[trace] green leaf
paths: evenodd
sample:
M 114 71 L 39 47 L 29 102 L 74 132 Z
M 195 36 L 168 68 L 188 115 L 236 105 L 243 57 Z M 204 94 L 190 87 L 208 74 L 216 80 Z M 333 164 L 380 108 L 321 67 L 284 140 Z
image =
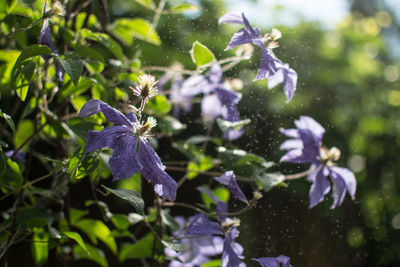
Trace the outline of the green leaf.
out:
M 213 260 L 208 262 L 201 265 L 201 267 L 220 267 L 221 265 L 221 260 L 219 259 L 215 260 Z
M 76 87 L 83 70 L 83 66 L 82 62 L 80 58 L 77 54 L 73 54 L 69 56 L 67 56 L 64 61 L 64 59 L 58 58 L 58 59 L 66 73 L 67 73 L 73 82 Z
M 86 244 L 87 249 L 89 253 L 86 252 L 81 246 L 75 245 L 73 249 L 74 256 L 76 256 L 80 259 L 86 259 L 91 260 L 97 263 L 101 266 L 104 267 L 108 267 L 108 263 L 104 252 L 101 250 L 88 244 Z
M 14 70 L 15 70 L 20 67 L 25 60 L 32 57 L 42 55 L 48 54 L 52 54 L 52 52 L 48 46 L 42 45 L 32 45 L 23 49 L 16 62 L 14 66 Z
M 116 56 L 116 58 L 122 61 L 123 59 L 123 52 L 122 48 L 118 45 L 118 43 L 113 40 L 110 36 L 104 33 L 94 33 L 87 29 L 83 29 L 80 33 L 81 33 L 82 37 L 88 39 L 96 41 L 103 45 L 112 53 Z
M 252 121 L 249 119 L 247 119 L 233 122 L 221 119 L 222 118 L 217 118 L 217 123 L 222 132 L 224 132 L 224 133 L 230 130 L 238 130 L 244 126 L 250 123 Z
M 80 46 L 75 49 L 75 53 L 79 55 L 81 57 L 85 57 L 105 63 L 105 61 L 103 57 L 100 53 L 93 49 L 89 47 L 85 46 Z
M 3 150 L 2 152 L 0 148 L 0 184 L 4 183 L 2 181 L 2 180 L 5 173 L 7 169 L 7 162 L 6 155 L 5 157 Z
M 73 232 L 67 231 L 62 233 L 63 234 L 69 238 L 74 240 L 83 248 L 86 253 L 90 254 L 84 241 L 78 232 Z
M 171 109 L 171 105 L 165 96 L 161 95 L 156 95 L 155 97 L 150 100 L 146 106 L 146 108 L 150 109 L 153 112 L 159 115 L 164 115 L 168 113 Z
M 168 241 L 162 240 L 161 243 L 165 246 L 175 251 L 183 251 L 186 247 L 186 245 L 180 243 L 176 243 Z
M 263 173 L 257 176 L 256 178 L 258 182 L 262 187 L 264 191 L 269 191 L 273 187 L 283 182 L 285 179 L 284 175 L 278 172 L 274 172 L 276 173 Z
M 140 194 L 141 194 L 141 177 L 140 173 L 137 173 L 127 179 L 122 179 L 118 181 L 117 186 L 118 189 L 127 189 L 132 190 Z
M 126 215 L 118 214 L 114 214 L 111 220 L 117 229 L 121 230 L 125 230 L 130 226 L 130 222 Z
M 20 122 L 17 128 L 17 130 L 14 136 L 14 144 L 16 148 L 20 147 L 34 132 L 34 126 L 32 121 L 27 119 Z M 22 150 L 24 150 L 28 147 L 30 142 L 28 142 L 24 147 Z
M 91 153 L 90 154 L 86 154 L 80 153 L 79 155 L 75 156 L 70 159 L 68 167 L 68 171 L 72 179 L 80 179 L 91 174 L 92 172 L 96 170 L 99 164 L 99 160 L 97 156 Z
M 170 8 L 170 11 L 174 13 L 180 13 L 188 11 L 199 11 L 201 8 L 197 5 L 189 3 L 181 3 L 176 5 L 175 5 Z
M 162 133 L 166 135 L 174 135 L 179 133 L 185 129 L 186 129 L 186 125 L 181 123 L 178 119 L 175 118 L 170 116 L 165 116 L 167 117 L 163 117 L 159 122 L 158 125 L 161 130 Z
M 129 202 L 137 211 L 142 212 L 144 209 L 144 201 L 140 195 L 136 192 L 128 189 L 112 189 L 102 185 L 102 187 L 106 189 L 109 192 L 119 197 L 120 198 L 125 200 Z
M 159 36 L 152 24 L 148 21 L 140 18 L 131 19 L 121 18 L 123 19 L 118 19 L 114 21 L 112 28 L 112 32 L 129 45 L 133 44 L 131 36 L 138 38 L 145 41 L 156 45 L 160 45 L 161 41 Z
M 52 215 L 48 213 L 41 209 L 34 207 L 24 207 L 26 208 L 21 208 L 17 211 L 16 218 L 16 222 L 20 225 L 24 227 L 47 227 L 51 225 L 53 223 L 54 219 Z
M 47 262 L 48 258 L 49 242 L 48 233 L 42 229 L 40 228 L 38 229 L 34 229 L 34 233 L 32 239 L 32 252 L 36 267 L 37 266 L 42 266 Z
M 98 220 L 86 219 L 84 219 L 74 223 L 73 225 L 77 227 L 87 234 L 91 239 L 93 243 L 97 243 L 97 239 L 100 239 L 115 255 L 117 252 L 117 246 L 114 238 L 111 233 L 111 232 L 107 226 L 102 222 Z
M 210 63 L 215 60 L 215 57 L 213 53 L 204 45 L 197 41 L 195 41 L 192 46 L 192 48 L 190 52 L 192 60 L 198 67 L 200 67 L 206 64 Z
M 148 258 L 152 257 L 153 243 L 153 237 L 152 233 L 149 233 L 137 242 L 133 244 L 129 244 L 124 246 L 120 251 L 118 257 L 119 261 L 122 262 L 128 259 Z
M 69 96 L 73 94 L 75 95 L 73 96 L 77 96 L 83 93 L 89 89 L 93 84 L 93 80 L 88 78 L 82 77 L 83 78 L 79 80 L 78 86 L 73 86 L 72 84 L 61 92 L 59 99 L 59 102 L 63 100 Z
M 214 166 L 213 159 L 212 157 L 206 156 L 197 161 L 198 162 L 189 162 L 187 167 L 188 175 L 187 173 L 188 179 L 192 179 L 198 176 L 200 173 L 208 170 Z
M 180 226 L 179 225 L 175 220 L 169 213 L 168 210 L 162 210 L 161 215 L 163 223 L 170 228 L 172 232 L 179 230 Z
M 10 116 L 7 114 L 2 112 L 1 108 L 0 111 L 0 116 L 4 118 L 5 119 L 7 124 L 9 125 L 13 132 L 15 132 L 15 125 L 11 117 L 12 116 Z
M 25 101 L 27 95 L 28 89 L 30 82 L 32 79 L 36 65 L 33 61 L 27 61 L 17 70 L 17 74 L 15 79 L 16 81 L 15 86 L 18 97 L 23 101 Z
M 151 9 L 155 9 L 155 6 L 153 0 L 134 0 L 138 3 L 144 7 Z

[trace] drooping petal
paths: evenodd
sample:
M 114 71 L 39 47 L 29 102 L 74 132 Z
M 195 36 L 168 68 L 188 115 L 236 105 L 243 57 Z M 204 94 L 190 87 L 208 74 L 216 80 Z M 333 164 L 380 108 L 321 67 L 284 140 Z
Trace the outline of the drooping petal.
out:
M 234 241 L 238 234 L 238 232 L 236 228 L 232 228 L 231 230 L 226 236 L 224 240 L 223 252 L 221 260 L 221 267 L 229 267 L 233 266 L 242 267 L 246 266 L 242 261 L 243 257 L 242 255 L 243 251 L 243 247 L 239 244 Z
M 280 267 L 282 263 L 282 267 L 292 267 L 292 265 L 290 265 L 290 258 L 286 256 L 282 255 L 280 255 L 276 257 L 269 257 L 253 258 L 251 259 L 256 261 L 263 267 Z
M 357 183 L 353 172 L 346 168 L 339 167 L 333 166 L 335 167 L 330 167 L 330 173 L 332 177 L 333 178 L 337 180 L 343 180 L 343 181 L 346 186 L 347 190 L 352 198 L 353 200 L 355 197 Z
M 234 174 L 233 171 L 228 171 L 223 174 L 223 175 L 219 177 L 215 177 L 215 181 L 216 180 L 227 187 L 236 198 L 245 203 L 248 204 L 248 202 L 243 192 L 238 185 Z
M 289 151 L 285 154 L 285 155 L 281 157 L 280 162 L 287 162 L 300 164 L 301 163 L 312 163 L 317 161 L 312 157 L 309 157 L 311 156 L 303 153 L 304 149 L 293 149 Z
M 229 130 L 224 134 L 223 138 L 227 140 L 231 140 L 229 141 L 235 140 L 241 137 L 244 133 L 244 132 L 243 128 L 241 128 L 237 130 L 235 129 Z
M 201 108 L 203 116 L 205 121 L 211 121 L 213 120 L 217 117 L 221 116 L 223 111 L 223 108 L 217 94 L 209 94 L 211 95 L 204 96 L 201 104 Z
M 124 125 L 129 127 L 133 127 L 129 119 L 123 114 L 119 111 L 113 108 L 107 104 L 102 101 L 94 99 L 92 99 L 85 103 L 81 109 L 79 113 L 79 117 L 85 117 L 93 115 L 102 112 L 108 121 L 114 124 L 119 125 Z
M 297 75 L 296 71 L 291 68 L 286 64 L 284 64 L 282 69 L 283 77 L 283 86 L 286 97 L 288 102 L 292 99 L 294 92 L 296 89 L 297 79 Z
M 218 22 L 219 24 L 224 23 L 240 24 L 244 24 L 243 21 L 242 13 L 240 12 L 231 12 L 227 13 L 219 18 Z
M 301 141 L 303 142 L 302 157 L 308 159 L 308 162 L 313 163 L 318 163 L 319 161 L 320 153 L 321 141 L 318 136 L 314 135 L 314 134 L 311 130 L 305 129 L 299 129 L 299 133 Z
M 280 132 L 288 137 L 293 138 L 300 138 L 298 131 L 298 129 L 287 129 L 279 128 Z
M 60 56 L 58 52 L 53 43 L 52 38 L 50 27 L 48 21 L 48 19 L 44 19 L 43 22 L 39 37 L 39 44 L 48 46 L 55 56 Z M 49 55 L 42 55 L 42 57 L 46 60 L 50 59 L 53 56 Z
M 242 96 L 240 93 L 229 90 L 222 88 L 218 88 L 217 90 L 216 88 L 217 95 L 220 102 L 225 108 L 223 110 L 222 115 L 225 120 L 231 121 L 235 121 L 240 120 L 239 113 L 236 104 L 241 100 Z
M 253 41 L 253 37 L 251 35 L 247 30 L 243 28 L 243 29 L 240 30 L 233 35 L 228 45 L 225 49 L 225 50 L 229 50 L 239 45 L 250 43 Z
M 281 150 L 287 150 L 298 149 L 302 149 L 303 147 L 303 142 L 301 140 L 297 139 L 288 139 L 281 144 L 279 148 Z
M 21 163 L 26 163 L 26 153 L 22 151 L 18 151 L 14 156 L 15 150 L 9 150 L 4 153 L 5 155 L 6 156 L 12 160 L 17 160 L 23 162 Z
M 120 136 L 132 134 L 132 130 L 129 128 L 125 126 L 112 126 L 107 128 L 102 131 L 95 131 L 91 130 L 89 131 L 85 148 L 85 153 L 89 153 L 102 148 L 107 147 L 114 148 Z
M 192 220 L 185 232 L 186 235 L 193 236 L 211 235 L 216 234 L 223 234 L 222 229 L 222 227 L 218 223 L 210 221 L 207 215 L 201 213 L 192 217 Z
M 343 180 L 339 178 L 340 179 L 335 178 L 336 175 L 331 172 L 332 181 L 331 179 L 332 185 L 332 194 L 333 202 L 330 208 L 333 209 L 341 205 L 344 199 L 346 192 L 346 185 Z
M 260 38 L 262 37 L 258 29 L 257 28 L 253 28 L 250 24 L 246 17 L 245 17 L 244 13 L 242 13 L 242 17 L 243 23 L 246 27 L 246 28 L 253 37 L 254 38 Z
M 177 183 L 164 171 L 165 168 L 157 154 L 148 142 L 144 139 L 140 139 L 139 148 L 139 158 L 140 162 L 143 166 L 141 172 L 145 179 L 155 184 L 154 185 L 154 189 L 157 194 L 170 200 L 175 200 L 177 187 Z
M 278 259 L 273 257 L 262 257 L 260 258 L 252 258 L 252 260 L 256 261 L 263 267 L 280 267 L 280 263 Z
M 269 76 L 268 79 L 268 87 L 269 89 L 273 88 L 284 81 L 284 77 L 282 69 L 278 69 L 274 74 Z
M 255 81 L 267 78 L 276 73 L 279 69 L 282 64 L 282 62 L 278 59 L 273 56 L 265 47 L 262 43 L 260 44 L 261 41 L 257 41 L 255 44 L 261 47 L 262 51 L 259 68 L 258 71 Z
M 113 153 L 109 161 L 109 166 L 115 180 L 125 179 L 130 177 L 142 169 L 143 166 L 139 160 L 137 152 L 137 137 L 133 135 L 124 135 L 117 139 L 117 142 L 113 141 L 110 141 L 114 149 Z M 106 138 L 103 139 L 106 140 Z
M 325 132 L 325 129 L 317 122 L 312 118 L 308 116 L 300 116 L 300 118 L 299 120 L 295 120 L 295 124 L 298 129 L 305 129 L 309 130 L 321 140 Z
M 308 179 L 309 180 L 313 182 L 309 193 L 310 201 L 309 208 L 311 208 L 315 206 L 322 201 L 323 201 L 324 197 L 330 190 L 330 183 L 327 177 L 329 175 L 329 171 L 326 167 L 321 165 L 321 166 L 309 174 Z
M 222 84 L 222 70 L 219 64 L 214 64 L 210 69 L 206 76 L 205 77 L 208 82 L 217 86 L 221 84 Z
M 59 81 L 62 82 L 64 81 L 63 77 L 65 72 L 60 62 L 57 62 L 55 66 L 56 71 L 56 75 Z

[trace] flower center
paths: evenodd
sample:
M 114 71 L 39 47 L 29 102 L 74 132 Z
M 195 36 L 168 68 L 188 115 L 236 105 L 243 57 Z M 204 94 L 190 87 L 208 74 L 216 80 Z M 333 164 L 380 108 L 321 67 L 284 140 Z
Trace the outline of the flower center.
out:
M 327 147 L 323 146 L 320 148 L 320 152 L 321 162 L 324 163 L 329 164 L 333 164 L 333 161 L 337 161 L 340 157 L 341 153 L 339 149 L 335 147 L 333 147 L 329 149 Z

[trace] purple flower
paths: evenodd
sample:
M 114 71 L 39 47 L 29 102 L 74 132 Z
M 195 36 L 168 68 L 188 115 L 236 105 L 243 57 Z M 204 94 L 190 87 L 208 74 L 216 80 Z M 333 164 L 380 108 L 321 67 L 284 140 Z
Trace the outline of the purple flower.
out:
M 210 221 L 206 214 L 199 214 L 194 216 L 185 232 L 186 235 L 196 236 L 200 236 L 218 234 L 223 234 L 224 236 L 223 248 L 221 262 L 221 267 L 227 267 L 234 266 L 243 267 L 246 265 L 242 262 L 243 256 L 243 247 L 235 241 L 239 234 L 237 227 L 241 222 L 237 219 L 231 219 L 224 215 L 217 215 L 218 223 Z M 211 193 L 211 191 L 204 187 L 199 187 L 198 190 L 207 194 L 217 203 L 216 213 L 227 213 L 227 204 Z
M 42 27 L 40 32 L 39 39 L 39 44 L 48 46 L 55 56 L 60 57 L 59 53 L 58 52 L 53 43 L 52 38 L 50 27 L 48 21 L 48 19 L 44 19 Z M 61 82 L 63 81 L 63 77 L 64 71 L 60 63 L 58 61 L 56 64 L 56 73 L 57 77 Z M 42 56 L 44 60 L 48 60 L 53 57 L 50 55 L 42 55 Z
M 292 139 L 285 141 L 280 147 L 281 150 L 288 150 L 288 152 L 282 157 L 280 161 L 295 163 L 312 163 L 312 170 L 308 175 L 308 180 L 312 182 L 310 193 L 310 203 L 309 207 L 312 208 L 323 200 L 325 195 L 332 189 L 333 203 L 331 207 L 332 209 L 342 204 L 346 190 L 354 200 L 355 196 L 356 188 L 356 180 L 354 174 L 348 169 L 335 166 L 333 162 L 338 160 L 340 156 L 340 151 L 335 147 L 328 149 L 322 145 L 322 140 L 325 130 L 320 124 L 310 117 L 305 116 L 301 116 L 299 120 L 295 121 L 296 129 L 281 129 L 281 132 Z
M 165 167 L 156 153 L 147 140 L 149 130 L 155 125 L 155 120 L 150 117 L 146 123 L 140 124 L 134 114 L 130 113 L 126 116 L 119 111 L 99 100 L 89 100 L 82 108 L 79 114 L 80 117 L 87 117 L 102 112 L 107 120 L 115 125 L 107 128 L 102 131 L 89 131 L 85 151 L 86 154 L 105 147 L 109 147 L 114 150 L 109 162 L 109 166 L 115 180 L 129 178 L 138 171 L 150 182 L 154 184 L 154 189 L 157 194 L 170 200 L 174 200 L 176 195 L 177 185 L 175 181 L 164 171 Z
M 227 187 L 232 193 L 236 198 L 245 203 L 248 204 L 248 202 L 243 192 L 238 185 L 234 174 L 233 171 L 228 171 L 223 174 L 223 175 L 219 177 L 215 177 L 215 181 L 216 180 Z
M 178 216 L 180 217 L 175 217 L 175 221 L 180 225 L 179 230 L 175 231 L 172 236 L 175 238 L 180 239 L 181 244 L 185 245 L 185 250 L 177 252 L 167 247 L 164 251 L 167 256 L 171 258 L 175 258 L 178 260 L 173 260 L 169 263 L 169 267 L 189 267 L 200 266 L 205 263 L 209 261 L 211 256 L 214 256 L 222 253 L 223 241 L 222 237 L 216 236 L 203 236 L 195 238 L 185 238 L 184 231 L 185 226 L 186 222 L 185 218 Z M 193 220 L 192 216 L 189 221 Z
M 297 77 L 297 73 L 286 64 L 283 64 L 273 53 L 271 49 L 277 47 L 276 39 L 280 37 L 279 31 L 275 30 L 270 34 L 267 34 L 263 37 L 258 29 L 252 27 L 243 13 L 241 14 L 234 12 L 226 14 L 219 19 L 219 23 L 233 23 L 245 25 L 245 28 L 243 28 L 233 35 L 230 42 L 225 50 L 229 50 L 239 45 L 250 43 L 261 48 L 261 57 L 258 72 L 255 80 L 258 80 L 268 78 L 268 85 L 270 89 L 282 82 L 284 90 L 288 103 L 291 99 L 296 89 Z
M 7 157 L 13 160 L 17 160 L 23 163 L 26 163 L 26 153 L 21 151 L 18 151 L 14 156 L 15 150 L 9 150 L 4 153 Z
M 219 65 L 213 65 L 210 70 L 205 76 L 199 75 L 194 75 L 185 81 L 182 86 L 182 94 L 187 97 L 192 97 L 203 92 L 204 96 L 201 106 L 203 115 L 207 121 L 211 121 L 220 116 L 226 120 L 232 122 L 241 120 L 236 106 L 242 96 L 241 94 L 231 90 L 226 89 L 223 84 L 222 75 L 222 71 Z M 243 133 L 243 129 L 233 129 L 225 133 L 224 138 L 230 140 L 234 140 L 240 137 Z
M 276 257 L 269 257 L 253 258 L 252 260 L 256 261 L 263 267 L 293 267 L 290 263 L 290 258 L 286 256 L 282 255 L 280 255 Z

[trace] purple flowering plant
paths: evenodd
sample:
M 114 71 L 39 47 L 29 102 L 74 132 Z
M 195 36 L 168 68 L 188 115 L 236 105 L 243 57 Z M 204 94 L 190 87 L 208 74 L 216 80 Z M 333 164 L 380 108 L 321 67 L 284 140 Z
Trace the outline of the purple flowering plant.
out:
M 101 266 L 115 265 L 189 267 L 204 266 L 242 267 L 256 263 L 263 267 L 292 267 L 288 250 L 271 255 L 262 255 L 247 248 L 248 242 L 239 233 L 245 231 L 243 214 L 259 205 L 263 196 L 274 187 L 285 187 L 290 180 L 306 177 L 311 184 L 309 208 L 316 207 L 331 190 L 333 200 L 332 209 L 342 205 L 347 191 L 354 201 L 357 182 L 352 171 L 335 165 L 341 153 L 336 147 L 328 149 L 321 143 L 326 130 L 311 117 L 303 116 L 295 121 L 296 129 L 280 129 L 289 138 L 279 148 L 287 151 L 278 164 L 248 151 L 252 145 L 243 144 L 252 133 L 253 117 L 247 118 L 244 100 L 252 85 L 235 77 L 235 66 L 262 51 L 255 80 L 268 79 L 268 89 L 282 84 L 287 103 L 293 99 L 297 84 L 297 72 L 279 59 L 274 53 L 282 34 L 276 28 L 263 36 L 259 29 L 251 25 L 243 13 L 228 13 L 219 18 L 218 23 L 239 24 L 245 26 L 234 34 L 224 50 L 237 56 L 225 57 L 196 40 L 186 58 L 192 58 L 192 65 L 174 62 L 169 66 L 153 66 L 141 49 L 147 44 L 162 47 L 163 36 L 158 35 L 159 25 L 164 16 L 197 9 L 197 5 L 173 5 L 162 0 L 157 5 L 152 1 L 136 1 L 145 9 L 154 13 L 152 20 L 141 18 L 109 17 L 106 1 L 101 2 L 102 15 L 95 14 L 96 8 L 92 1 L 65 6 L 58 1 L 32 10 L 38 19 L 26 27 L 37 35 L 29 39 L 22 30 L 16 41 L 20 46 L 32 39 L 37 43 L 25 47 L 15 59 L 15 65 L 2 67 L 0 72 L 10 76 L 7 86 L 15 89 L 15 97 L 27 105 L 19 111 L 19 104 L 0 115 L 6 122 L 4 129 L 7 142 L 0 141 L 0 201 L 14 199 L 3 211 L 0 255 L 2 266 L 12 266 L 14 257 L 9 257 L 18 243 L 29 239 L 35 266 L 54 265 L 64 261 L 71 266 L 82 260 L 89 260 Z M 287 175 L 275 170 L 283 162 L 311 165 L 308 171 Z M 27 7 L 21 6 L 18 12 L 29 13 Z M 21 31 L 10 32 L 5 36 L 13 36 Z M 2 25 L 1 31 L 14 28 Z M 16 73 L 21 80 L 15 81 Z

